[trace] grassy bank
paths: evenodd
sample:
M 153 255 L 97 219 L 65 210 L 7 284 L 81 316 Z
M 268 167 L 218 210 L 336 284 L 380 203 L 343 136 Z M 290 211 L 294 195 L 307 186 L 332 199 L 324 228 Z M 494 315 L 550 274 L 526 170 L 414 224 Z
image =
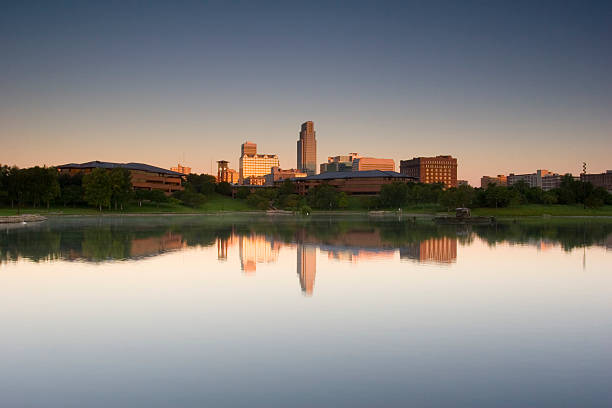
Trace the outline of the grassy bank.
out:
M 103 209 L 102 214 L 144 214 L 167 213 L 178 214 L 211 213 L 222 211 L 240 212 L 245 211 L 259 211 L 247 205 L 246 201 L 217 194 L 212 194 L 202 206 L 195 208 L 177 204 L 162 204 L 158 206 L 144 203 L 142 207 L 135 205 L 128 206 L 124 211 Z M 479 208 L 471 210 L 473 215 L 478 216 L 513 217 L 548 215 L 553 216 L 612 216 L 612 206 L 606 206 L 594 209 L 585 209 L 581 206 L 559 205 L 537 205 L 533 204 L 514 207 L 500 208 Z M 21 208 L 21 214 L 62 215 L 97 215 L 101 213 L 96 209 L 91 207 L 54 207 L 48 208 Z M 434 214 L 444 212 L 438 205 L 421 205 L 401 208 L 404 214 Z M 349 207 L 343 210 L 332 210 L 333 213 L 352 212 L 361 212 L 365 213 L 369 210 L 355 201 L 349 201 Z M 18 210 L 14 208 L 0 208 L 0 215 L 16 215 Z M 313 213 L 322 212 L 328 213 L 331 211 L 320 211 L 314 210 Z
M 484 216 L 508 217 L 519 216 L 541 216 L 545 215 L 556 216 L 612 216 L 612 206 L 606 206 L 598 208 L 583 208 L 583 206 L 561 205 L 543 205 L 531 204 L 514 207 L 500 208 L 479 208 L 471 210 L 473 215 Z
M 53 206 L 48 209 L 46 207 L 30 208 L 22 208 L 20 213 L 32 213 L 44 215 L 88 215 L 109 214 L 138 214 L 171 213 L 181 214 L 196 213 L 207 213 L 221 211 L 253 211 L 253 209 L 247 205 L 245 201 L 213 193 L 201 207 L 195 208 L 177 204 L 162 204 L 158 205 L 144 204 L 142 206 L 134 205 L 130 205 L 122 211 L 111 209 L 103 209 L 101 213 L 96 209 L 92 207 L 63 207 Z M 17 215 L 17 209 L 15 208 L 0 208 L 0 215 Z

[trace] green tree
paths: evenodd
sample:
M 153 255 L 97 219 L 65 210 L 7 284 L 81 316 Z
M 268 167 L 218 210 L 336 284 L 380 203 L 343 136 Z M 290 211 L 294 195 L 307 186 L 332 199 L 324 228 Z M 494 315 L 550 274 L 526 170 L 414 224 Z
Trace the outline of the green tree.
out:
M 227 196 L 231 196 L 232 194 L 232 187 L 230 183 L 226 182 L 221 182 L 216 185 L 215 191 L 220 194 Z
M 122 211 L 124 206 L 129 200 L 132 194 L 131 174 L 129 170 L 124 168 L 114 168 L 110 171 L 109 176 L 112 188 L 112 195 L 111 199 L 114 203 L 115 211 L 119 206 Z
M 187 177 L 187 181 L 185 185 L 186 189 L 194 191 L 194 192 L 206 195 L 212 194 L 215 190 L 216 186 L 216 181 L 215 177 L 207 174 L 189 174 Z
M 73 206 L 84 203 L 84 192 L 82 184 L 83 174 L 79 172 L 75 175 L 63 174 L 58 175 L 58 180 L 60 187 L 60 193 L 61 201 L 64 206 L 71 205 Z
M 99 211 L 102 211 L 102 207 L 110 207 L 112 192 L 112 187 L 109 172 L 104 169 L 96 168 L 91 173 L 87 174 L 83 177 L 83 185 L 85 194 L 84 197 L 86 202 L 99 208 Z
M 393 183 L 384 185 L 381 187 L 380 198 L 380 202 L 383 207 L 388 208 L 400 208 L 406 205 L 408 198 L 409 189 L 406 183 L 398 182 L 393 182 Z
M 245 186 L 242 186 L 237 189 L 236 197 L 240 199 L 245 199 L 251 194 L 250 192 L 250 188 Z
M 333 209 L 338 208 L 339 200 L 339 193 L 336 188 L 327 184 L 322 184 L 315 187 L 308 192 L 307 196 L 307 200 L 311 207 L 322 209 Z
M 206 196 L 205 196 L 190 189 L 186 189 L 182 191 L 178 191 L 173 194 L 173 197 L 177 199 L 184 205 L 195 208 L 202 206 L 206 201 Z

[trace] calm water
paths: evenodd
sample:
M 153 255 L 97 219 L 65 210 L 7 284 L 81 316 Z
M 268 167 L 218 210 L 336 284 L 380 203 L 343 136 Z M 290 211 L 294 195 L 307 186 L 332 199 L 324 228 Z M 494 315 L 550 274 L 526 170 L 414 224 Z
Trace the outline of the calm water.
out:
M 64 218 L 18 228 L 0 227 L 0 407 L 372 407 L 610 407 L 612 397 L 612 221 L 576 219 L 557 221 L 543 219 L 478 227 L 436 226 L 431 223 L 346 217 L 301 219 L 290 217 L 186 217 Z

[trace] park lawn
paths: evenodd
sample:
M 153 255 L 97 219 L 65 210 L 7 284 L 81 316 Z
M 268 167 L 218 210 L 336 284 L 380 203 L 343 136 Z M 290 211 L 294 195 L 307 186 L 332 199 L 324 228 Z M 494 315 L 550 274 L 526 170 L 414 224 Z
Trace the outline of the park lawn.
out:
M 494 216 L 498 217 L 525 216 L 541 216 L 545 215 L 556 216 L 612 216 L 612 206 L 605 206 L 598 208 L 585 208 L 581 205 L 550 205 L 528 204 L 514 207 L 498 208 L 476 208 L 471 211 L 472 215 L 477 216 Z
M 197 209 L 197 212 L 205 212 L 228 211 L 253 211 L 254 209 L 247 204 L 246 200 L 240 199 L 233 199 L 230 197 L 215 193 L 211 194 L 213 195 L 208 196 L 206 201 L 201 208 Z
M 206 202 L 200 207 L 194 208 L 178 204 L 164 204 L 156 205 L 146 203 L 140 206 L 133 204 L 129 205 L 124 211 L 103 209 L 101 213 L 95 207 L 78 207 L 74 208 L 70 207 L 53 206 L 48 209 L 46 207 L 26 208 L 21 209 L 21 214 L 60 215 L 97 215 L 102 214 L 106 215 L 139 214 L 172 213 L 181 214 L 206 213 L 221 211 L 252 211 L 253 209 L 247 205 L 245 200 L 237 199 L 214 193 L 208 197 Z M 0 216 L 17 215 L 17 208 L 0 208 Z

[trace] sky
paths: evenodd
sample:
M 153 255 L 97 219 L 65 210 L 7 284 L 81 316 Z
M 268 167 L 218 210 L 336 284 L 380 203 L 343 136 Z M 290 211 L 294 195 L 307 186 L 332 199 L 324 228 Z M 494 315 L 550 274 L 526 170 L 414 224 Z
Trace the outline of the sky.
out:
M 198 172 L 210 172 L 216 160 L 226 159 L 237 169 L 241 142 L 248 140 L 257 143 L 259 153 L 278 153 L 282 169 L 296 167 L 296 144 L 301 122 L 313 120 L 317 134 L 319 164 L 329 156 L 358 152 L 362 155 L 400 160 L 448 153 L 459 159 L 458 177 L 478 186 L 481 175 L 533 172 L 538 169 L 579 174 L 584 160 L 590 173 L 612 169 L 612 3 L 580 1 L 384 2 L 282 2 L 228 1 L 211 2 L 77 1 L 3 1 L 0 8 L 0 163 L 23 167 L 91 161 L 140 162 L 168 168 L 180 162 Z

